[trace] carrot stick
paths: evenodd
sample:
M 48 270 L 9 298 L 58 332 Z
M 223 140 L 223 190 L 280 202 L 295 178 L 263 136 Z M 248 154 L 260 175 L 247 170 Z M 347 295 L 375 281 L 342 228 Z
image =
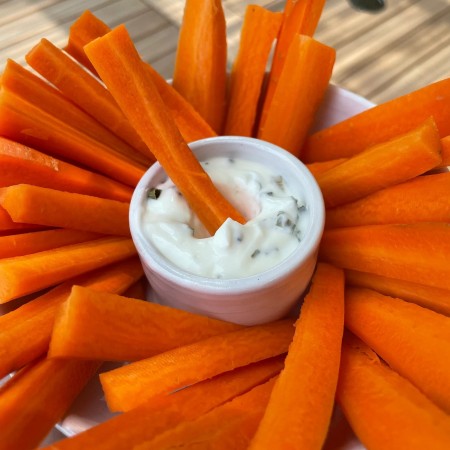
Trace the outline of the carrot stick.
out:
M 191 421 L 187 421 L 157 436 L 152 440 L 135 447 L 136 450 L 161 450 L 170 448 L 203 449 L 227 450 L 231 448 L 237 450 L 246 450 L 256 430 L 270 396 L 275 379 L 271 379 L 265 383 L 255 387 L 248 392 L 236 397 L 228 402 Z
M 56 89 L 34 74 L 13 61 L 9 59 L 2 74 L 2 87 L 26 100 L 28 102 L 37 106 L 49 115 L 59 118 L 77 130 L 128 158 L 140 164 L 146 165 L 150 165 L 154 160 L 148 152 L 146 157 L 139 153 L 90 116 L 75 105 L 67 98 Z M 72 86 L 72 91 L 76 89 L 76 86 Z
M 143 67 L 139 56 L 124 26 L 120 26 L 111 32 L 87 45 L 85 50 L 105 83 L 123 111 L 149 148 L 154 154 L 176 186 L 177 186 L 208 231 L 213 234 L 228 217 L 242 223 L 246 221 L 216 188 L 181 136 L 147 72 Z M 127 89 L 122 88 L 126 85 Z
M 56 248 L 67 245 L 75 244 L 95 239 L 97 237 L 101 237 L 91 232 L 66 229 L 55 229 L 53 230 L 48 230 L 24 233 L 15 235 L 0 236 L 0 258 L 7 258 L 25 255 Z
M 450 226 L 445 223 L 419 223 L 415 224 L 372 225 L 325 230 L 322 239 L 319 255 L 321 260 L 343 268 L 372 273 L 383 276 L 450 290 L 450 267 L 448 263 L 448 257 L 450 250 Z
M 129 186 L 135 186 L 143 175 L 147 166 L 141 165 L 79 131 L 63 120 L 47 113 L 37 105 L 32 104 L 25 99 L 4 88 L 0 92 L 0 135 L 9 139 L 42 151 L 53 156 L 81 165 L 114 179 Z
M 450 368 L 448 363 L 450 356 L 450 318 L 412 303 L 383 295 L 369 289 L 357 288 L 348 288 L 346 294 L 345 325 L 356 335 L 368 345 L 394 370 L 409 380 L 434 402 L 448 413 L 450 412 Z
M 0 204 L 10 215 L 13 221 L 25 223 L 34 223 L 39 225 L 68 228 L 100 233 L 126 236 L 130 235 L 128 220 L 129 203 L 82 194 L 66 192 L 48 188 L 24 184 L 0 188 Z
M 226 70 L 227 58 L 226 23 L 221 0 L 186 0 L 185 5 L 182 24 L 180 29 L 174 69 L 173 86 L 182 96 L 188 100 L 217 133 L 221 132 L 225 116 L 226 102 L 227 78 Z
M 389 450 L 404 448 L 412 450 L 421 450 L 428 448 L 443 450 L 450 447 L 450 418 L 434 404 L 418 389 L 383 363 L 373 351 L 358 339 L 345 337 L 343 348 L 341 368 L 337 394 L 337 399 L 352 427 L 365 448 Z
M 315 177 L 316 177 L 320 174 L 334 167 L 347 160 L 347 158 L 340 158 L 332 160 L 312 163 L 306 165 L 307 167 L 313 175 Z
M 371 108 L 350 118 L 328 128 L 317 132 L 308 138 L 302 152 L 302 159 L 308 163 L 352 156 L 371 146 L 381 143 L 407 132 L 423 123 L 426 119 L 432 116 L 436 122 L 441 138 L 450 134 L 450 78 L 431 84 L 405 95 Z
M 142 65 L 151 78 L 157 89 L 164 103 L 169 110 L 183 138 L 187 142 L 192 142 L 197 140 L 216 136 L 217 134 L 206 121 L 189 102 L 170 85 L 167 82 L 153 67 L 143 62 Z
M 86 9 L 70 27 L 69 36 L 67 46 L 63 49 L 69 54 L 87 68 L 94 74 L 97 75 L 96 70 L 83 50 L 83 46 L 95 39 L 108 33 L 110 29 L 106 24 L 99 19 L 90 11 Z
M 244 393 L 261 383 L 276 375 L 281 369 L 283 365 L 283 358 L 278 358 L 261 361 L 217 376 L 171 394 L 151 400 L 125 413 L 116 416 L 71 438 L 59 441 L 46 450 L 77 450 L 91 448 L 98 450 L 122 450 L 154 438 L 159 434 L 176 426 L 181 422 L 193 420 L 236 396 Z
M 90 361 L 73 361 L 44 359 L 31 364 L 19 372 L 5 385 L 0 390 L 0 427 L 2 431 L 2 438 L 0 442 L 0 450 L 6 450 L 16 449 L 25 450 L 35 449 L 69 408 L 77 396 L 99 367 L 99 363 Z
M 39 230 L 45 228 L 34 224 L 14 223 L 11 218 L 8 212 L 4 208 L 0 206 L 0 234 L 7 233 L 7 234 L 25 232 L 34 231 Z
M 371 289 L 388 296 L 401 298 L 401 299 L 415 303 L 423 307 L 427 308 L 444 315 L 450 316 L 450 290 L 432 287 L 412 282 L 390 278 L 368 273 L 350 270 L 345 270 L 346 283 L 351 286 L 360 287 Z
M 0 137 L 0 166 L 4 169 L 0 179 L 0 187 L 24 183 L 66 191 L 129 202 L 133 192 L 131 188 L 108 178 L 64 162 L 14 141 Z
M 285 5 L 284 14 L 285 16 L 283 24 L 284 31 L 283 33 L 286 40 L 284 43 L 289 47 L 289 35 L 292 36 L 298 33 L 313 36 L 317 27 L 325 4 L 325 0 L 308 0 L 304 1 L 292 0 L 287 0 Z M 283 44 L 282 42 L 281 47 L 278 51 L 282 51 Z
M 329 170 L 317 176 L 317 180 L 323 195 L 326 207 L 331 208 L 360 199 L 381 189 L 409 180 L 438 166 L 441 162 L 441 144 L 434 120 L 430 118 L 421 126 L 405 134 L 383 143 L 371 147 Z
M 46 39 L 42 39 L 26 56 L 26 61 L 30 66 L 62 92 L 64 96 L 131 146 L 147 157 L 149 156 L 149 151 L 123 114 L 111 95 L 103 85 L 61 50 Z
M 85 288 L 74 286 L 54 325 L 49 355 L 55 357 L 101 360 L 129 361 L 143 359 L 183 345 L 187 345 L 218 334 L 241 329 L 241 326 L 149 302 L 106 293 L 99 293 Z M 110 332 L 116 330 L 115 334 Z
M 319 264 L 312 281 L 312 286 L 303 303 L 292 343 L 289 349 L 284 368 L 277 380 L 262 420 L 249 448 L 258 450 L 280 448 L 304 448 L 310 450 L 322 448 L 326 438 L 334 405 L 335 392 L 338 378 L 341 344 L 344 325 L 344 275 L 342 270 L 325 264 Z
M 275 13 L 257 5 L 247 5 L 242 27 L 238 52 L 231 71 L 230 80 L 230 89 L 228 107 L 224 130 L 224 135 L 252 136 L 256 118 L 258 103 L 265 75 L 269 55 L 273 43 L 277 37 L 281 25 L 282 17 L 281 13 Z
M 70 245 L 33 254 L 0 260 L 0 303 L 4 303 L 27 294 L 35 292 L 86 272 L 93 270 L 136 254 L 134 246 L 131 239 L 118 237 L 108 237 L 82 243 Z
M 229 370 L 286 352 L 293 335 L 293 322 L 287 319 L 268 324 L 250 327 L 208 338 L 199 342 L 177 348 L 143 360 L 138 361 L 108 372 L 101 374 L 101 383 L 110 409 L 114 411 L 120 410 L 125 411 L 130 410 L 146 400 L 159 395 L 168 393 L 178 388 L 201 381 Z
M 301 155 L 301 148 L 328 86 L 335 59 L 335 50 L 305 35 L 296 35 L 293 39 L 286 57 L 281 74 L 265 117 L 258 130 L 258 138 L 271 142 L 289 151 L 297 156 Z
M 289 53 L 290 47 L 295 40 L 298 34 L 312 37 L 318 24 L 323 8 L 325 4 L 325 0 L 304 0 L 300 1 L 294 0 L 288 0 L 285 5 L 282 24 L 279 37 L 277 42 L 269 75 L 269 80 L 262 109 L 260 125 L 264 127 L 265 123 L 274 94 L 277 88 Z
M 414 178 L 409 181 L 380 190 L 359 200 L 334 208 L 328 209 L 326 217 L 326 224 L 327 228 L 347 227 L 364 225 L 427 222 L 450 222 L 450 173 L 441 173 Z
M 442 165 L 445 166 L 450 166 L 450 135 L 441 139 L 442 151 L 441 155 L 442 157 Z
M 142 267 L 137 256 L 96 270 L 69 280 L 14 310 L 0 317 L 0 355 L 0 378 L 32 361 L 47 352 L 57 309 L 68 297 L 74 284 L 84 286 L 96 291 L 102 291 L 121 294 L 143 274 Z
M 165 105 L 169 108 L 176 123 L 184 139 L 188 142 L 192 142 L 201 139 L 215 136 L 216 134 L 205 120 L 184 97 L 175 90 L 153 67 L 142 61 L 142 65 L 152 78 Z M 69 43 L 66 49 L 75 59 L 95 74 L 97 74 L 86 54 L 83 47 L 95 39 L 104 35 L 111 31 L 109 27 L 89 11 L 85 11 L 73 25 L 70 30 Z

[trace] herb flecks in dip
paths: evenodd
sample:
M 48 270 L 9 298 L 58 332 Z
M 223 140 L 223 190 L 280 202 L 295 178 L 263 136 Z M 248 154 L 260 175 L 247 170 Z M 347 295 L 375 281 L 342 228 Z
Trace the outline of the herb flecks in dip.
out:
M 242 278 L 260 273 L 276 265 L 288 257 L 300 243 L 309 217 L 307 207 L 298 194 L 291 192 L 283 177 L 260 164 L 252 161 L 222 157 L 215 157 L 201 163 L 218 188 L 248 220 L 244 226 L 229 218 L 211 238 L 170 179 L 160 185 L 151 187 L 143 217 L 143 227 L 145 235 L 161 253 L 176 266 L 190 273 L 211 278 Z

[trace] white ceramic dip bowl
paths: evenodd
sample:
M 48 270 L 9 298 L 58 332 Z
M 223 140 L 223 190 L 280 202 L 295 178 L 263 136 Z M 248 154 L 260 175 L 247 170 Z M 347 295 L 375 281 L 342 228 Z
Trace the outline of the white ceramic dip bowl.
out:
M 201 140 L 189 145 L 200 161 L 216 156 L 254 161 L 270 169 L 276 174 L 282 175 L 285 183 L 297 198 L 301 198 L 306 206 L 307 219 L 302 238 L 293 252 L 276 266 L 257 274 L 243 278 L 219 279 L 195 275 L 181 269 L 167 259 L 147 237 L 144 231 L 143 218 L 149 190 L 163 182 L 167 177 L 159 163 L 154 164 L 145 174 L 135 189 L 130 206 L 130 223 L 131 233 L 152 291 L 150 300 L 166 305 L 237 323 L 248 325 L 260 324 L 278 319 L 286 315 L 298 301 L 308 285 L 316 263 L 318 246 L 322 235 L 325 215 L 322 195 L 314 178 L 306 167 L 296 158 L 286 151 L 269 143 L 251 138 L 223 136 Z

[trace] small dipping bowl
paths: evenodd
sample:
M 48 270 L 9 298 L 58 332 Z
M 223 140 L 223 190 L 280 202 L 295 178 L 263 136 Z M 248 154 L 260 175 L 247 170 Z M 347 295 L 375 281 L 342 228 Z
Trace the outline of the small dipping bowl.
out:
M 135 189 L 130 206 L 130 225 L 131 233 L 146 275 L 151 287 L 150 300 L 161 304 L 244 325 L 254 325 L 277 320 L 287 315 L 298 302 L 310 282 L 316 264 L 318 248 L 323 231 L 325 218 L 324 204 L 320 189 L 311 173 L 297 158 L 279 147 L 258 139 L 228 136 L 223 136 L 196 141 L 189 145 L 199 161 L 216 156 L 254 161 L 283 176 L 285 182 L 293 193 L 305 203 L 308 216 L 307 224 L 300 242 L 291 255 L 277 265 L 261 273 L 243 278 L 223 279 L 214 279 L 191 274 L 179 268 L 169 261 L 146 237 L 143 228 L 143 214 L 146 206 L 148 190 L 165 181 L 168 177 L 160 164 L 156 163 L 145 173 Z

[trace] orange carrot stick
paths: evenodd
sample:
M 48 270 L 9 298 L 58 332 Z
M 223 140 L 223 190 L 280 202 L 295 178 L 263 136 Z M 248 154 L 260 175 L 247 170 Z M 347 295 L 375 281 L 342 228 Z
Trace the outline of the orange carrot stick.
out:
M 244 393 L 261 383 L 276 375 L 281 369 L 283 365 L 283 358 L 278 358 L 266 360 L 236 369 L 217 376 L 176 392 L 172 394 L 154 399 L 85 431 L 71 438 L 60 441 L 51 445 L 51 450 L 75 450 L 93 448 L 97 450 L 122 450 L 154 438 L 159 434 L 176 426 L 181 422 L 193 420 L 236 396 Z
M 26 100 L 28 102 L 37 106 L 48 114 L 62 120 L 80 132 L 86 135 L 130 159 L 144 165 L 148 165 L 154 162 L 154 158 L 150 158 L 148 151 L 146 157 L 139 153 L 90 116 L 80 109 L 56 89 L 34 74 L 13 61 L 9 59 L 2 74 L 2 87 Z M 77 89 L 73 85 L 72 90 Z
M 27 294 L 35 292 L 81 274 L 134 255 L 136 251 L 131 239 L 118 237 L 107 237 L 83 243 L 66 246 L 33 254 L 0 260 L 0 303 L 4 303 Z
M 302 159 L 308 163 L 352 156 L 371 146 L 387 141 L 418 126 L 431 116 L 436 120 L 441 138 L 450 134 L 450 78 L 426 86 L 410 93 L 374 107 L 328 128 L 317 132 L 308 138 L 302 152 Z
M 285 17 L 283 23 L 285 43 L 289 47 L 289 34 L 291 37 L 297 33 L 313 36 L 317 27 L 325 4 L 325 0 L 308 0 L 304 1 L 292 0 L 287 0 L 285 6 L 284 13 Z M 278 51 L 282 50 L 281 47 Z
M 424 307 L 445 315 L 450 316 L 450 292 L 449 290 L 432 287 L 412 282 L 390 278 L 368 273 L 350 270 L 345 270 L 346 283 L 351 286 L 366 288 L 371 289 L 388 296 L 400 298 L 404 300 L 412 302 Z
M 441 139 L 442 151 L 441 155 L 442 157 L 442 165 L 445 166 L 450 166 L 450 135 Z
M 216 134 L 205 120 L 184 97 L 175 90 L 153 67 L 146 63 L 141 62 L 151 77 L 157 88 L 159 93 L 165 104 L 170 110 L 175 121 L 184 139 L 188 142 L 192 142 L 204 138 L 216 136 Z M 91 63 L 87 57 L 83 47 L 95 39 L 104 35 L 111 31 L 109 27 L 93 14 L 89 11 L 85 11 L 75 22 L 70 29 L 69 44 L 66 49 L 75 59 L 87 68 L 97 74 Z
M 90 115 L 123 140 L 148 158 L 149 151 L 123 114 L 111 95 L 103 85 L 61 50 L 46 39 L 42 39 L 26 56 L 27 63 L 41 75 L 60 90 L 64 95 L 76 105 Z
M 344 341 L 340 374 L 337 392 L 337 399 L 353 429 L 366 448 L 389 450 L 396 450 L 400 448 L 407 448 L 411 450 L 421 450 L 425 448 L 445 449 L 450 447 L 450 418 L 414 386 L 383 363 L 369 347 L 355 338 L 349 339 L 348 335 Z
M 373 225 L 325 230 L 322 240 L 319 255 L 321 260 L 343 268 L 372 273 L 383 276 L 450 290 L 450 267 L 448 263 L 448 257 L 450 250 L 450 225 L 445 223 L 419 223 L 415 224 Z
M 28 184 L 101 197 L 121 201 L 130 201 L 133 192 L 131 188 L 108 178 L 64 162 L 19 143 L 0 137 L 0 166 L 4 169 L 0 178 L 0 187 L 24 183 Z
M 205 119 L 217 133 L 221 132 L 225 116 L 227 81 L 226 69 L 227 59 L 226 24 L 221 0 L 187 0 L 185 4 L 183 19 L 180 30 L 176 55 L 173 82 L 174 88 L 190 102 L 194 107 Z
M 75 244 L 95 239 L 98 235 L 94 233 L 90 232 L 66 229 L 55 229 L 53 230 L 48 230 L 24 233 L 20 234 L 4 236 L 0 236 L 0 258 L 7 258 L 25 255 L 55 248 L 67 245 Z
M 335 393 L 338 378 L 341 344 L 344 325 L 344 271 L 325 264 L 319 264 L 312 281 L 312 286 L 303 303 L 292 343 L 289 349 L 284 368 L 275 385 L 262 420 L 249 448 L 258 450 L 280 448 L 303 448 L 311 450 L 322 448 L 327 434 L 333 409 Z M 311 404 L 316 406 L 311 410 Z
M 346 227 L 375 224 L 413 223 L 418 222 L 450 222 L 450 173 L 440 173 L 415 178 L 409 181 L 380 190 L 359 200 L 334 208 L 328 209 L 326 217 L 326 226 L 329 228 Z
M 286 57 L 281 74 L 265 117 L 258 131 L 258 138 L 271 142 L 289 151 L 297 156 L 301 155 L 301 149 L 329 83 L 335 59 L 335 50 L 305 35 L 296 35 L 293 39 Z
M 298 34 L 312 37 L 318 24 L 323 8 L 325 4 L 325 0 L 304 0 L 300 1 L 294 0 L 288 0 L 285 5 L 282 24 L 279 37 L 276 45 L 272 64 L 269 75 L 269 80 L 262 110 L 260 125 L 264 127 L 268 112 L 284 68 L 290 48 L 295 39 Z
M 76 163 L 94 170 L 129 186 L 135 186 L 143 175 L 147 167 L 133 161 L 76 129 L 62 119 L 49 114 L 37 105 L 32 104 L 25 99 L 2 87 L 0 94 L 0 135 L 9 139 L 42 151 L 53 156 Z
M 85 288 L 74 286 L 70 295 L 54 325 L 49 355 L 53 357 L 76 358 L 82 359 L 127 361 L 143 359 L 183 345 L 187 345 L 218 334 L 241 329 L 241 326 L 149 302 L 106 293 L 99 293 Z M 121 330 L 116 335 L 111 330 Z
M 286 352 L 293 335 L 293 321 L 287 319 L 269 324 L 251 327 L 211 337 L 202 341 L 168 351 L 144 360 L 138 361 L 108 372 L 101 374 L 101 382 L 110 409 L 114 411 L 120 410 L 125 411 L 132 409 L 146 400 L 159 395 L 168 393 L 178 388 L 201 381 L 229 370 L 264 359 L 279 355 Z
M 144 70 L 150 75 L 164 103 L 169 110 L 183 138 L 187 142 L 192 142 L 197 140 L 216 136 L 217 134 L 206 121 L 184 97 L 180 94 L 149 64 L 143 63 Z
M 143 274 L 142 267 L 138 258 L 134 257 L 96 270 L 69 280 L 14 310 L 0 317 L 0 355 L 0 379 L 15 370 L 17 370 L 47 352 L 57 309 L 68 297 L 74 284 L 84 286 L 96 291 L 102 291 L 121 294 Z
M 7 233 L 7 234 L 25 232 L 34 231 L 39 230 L 45 228 L 34 224 L 29 224 L 17 223 L 13 222 L 9 214 L 4 208 L 0 206 L 0 234 Z
M 181 423 L 176 427 L 158 435 L 152 440 L 135 447 L 136 450 L 161 450 L 169 448 L 204 449 L 226 450 L 230 449 L 243 450 L 247 449 L 266 407 L 275 379 L 271 379 L 263 384 L 255 387 L 248 392 L 238 396 L 226 403 L 217 407 L 194 420 Z
M 95 39 L 108 33 L 110 29 L 106 24 L 99 19 L 90 11 L 86 9 L 70 27 L 68 42 L 64 50 L 71 55 L 74 59 L 78 61 L 96 75 L 98 75 L 94 67 L 85 53 L 83 49 L 83 46 Z
M 348 288 L 346 292 L 345 325 L 355 334 L 374 350 L 390 367 L 401 375 L 408 379 L 440 407 L 450 413 L 450 368 L 448 362 L 450 358 L 450 318 L 408 302 L 383 295 L 369 289 L 355 288 Z
M 149 148 L 154 154 L 176 186 L 177 186 L 208 231 L 213 234 L 229 216 L 242 224 L 245 220 L 216 188 L 181 136 L 147 72 L 143 67 L 139 56 L 124 26 L 120 26 L 111 32 L 87 45 L 85 50 L 105 83 L 123 111 Z M 122 89 L 125 84 L 128 89 Z
M 242 27 L 238 53 L 232 68 L 230 78 L 230 89 L 228 107 L 224 130 L 224 135 L 252 136 L 255 124 L 259 99 L 265 75 L 269 54 L 279 31 L 282 19 L 281 13 L 275 13 L 257 5 L 248 5 L 245 14 Z
M 0 427 L 2 431 L 2 437 L 0 441 L 0 450 L 6 450 L 16 449 L 25 450 L 35 449 L 69 408 L 77 396 L 99 367 L 99 363 L 90 361 L 75 361 L 43 359 L 26 367 L 19 372 L 5 385 L 0 390 Z
M 313 175 L 315 177 L 316 177 L 320 174 L 334 167 L 347 160 L 347 158 L 339 158 L 334 160 L 319 162 L 311 163 L 306 165 L 307 167 Z
M 105 234 L 128 236 L 130 235 L 128 220 L 129 203 L 82 194 L 66 192 L 48 188 L 24 184 L 0 188 L 0 204 L 10 215 L 13 221 L 21 223 L 34 223 L 40 225 L 75 229 Z
M 317 176 L 317 180 L 323 195 L 326 207 L 330 208 L 354 201 L 387 187 L 409 180 L 438 166 L 442 161 L 440 156 L 441 146 L 439 136 L 434 120 L 430 118 L 421 126 L 403 135 L 397 137 L 387 142 L 371 147 L 329 170 Z

